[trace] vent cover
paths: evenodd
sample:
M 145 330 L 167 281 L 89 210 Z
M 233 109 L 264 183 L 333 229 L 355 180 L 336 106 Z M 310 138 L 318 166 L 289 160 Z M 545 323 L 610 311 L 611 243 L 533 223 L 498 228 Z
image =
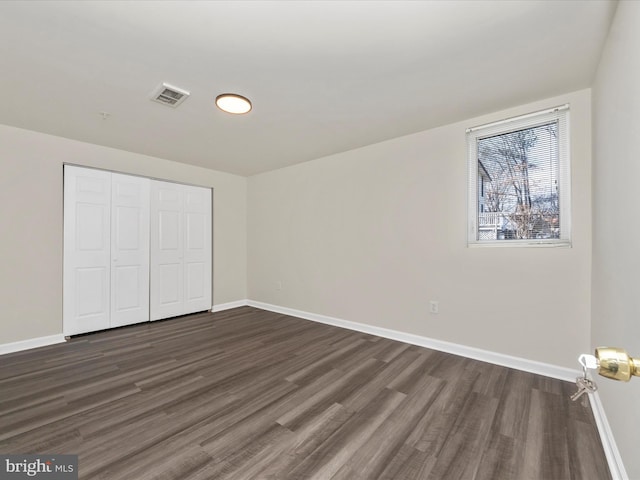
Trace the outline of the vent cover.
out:
M 162 83 L 159 87 L 155 89 L 150 98 L 151 100 L 174 108 L 181 104 L 190 94 L 188 91 L 175 87 L 166 83 Z

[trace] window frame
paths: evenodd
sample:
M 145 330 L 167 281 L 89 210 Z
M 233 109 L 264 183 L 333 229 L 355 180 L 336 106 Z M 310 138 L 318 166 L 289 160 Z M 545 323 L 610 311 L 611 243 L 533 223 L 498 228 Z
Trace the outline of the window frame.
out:
M 503 247 L 571 247 L 571 167 L 570 144 L 570 114 L 569 103 L 549 109 L 530 113 L 466 129 L 468 171 L 467 246 L 472 247 L 498 246 Z M 478 188 L 478 141 L 486 138 L 535 127 L 546 124 L 553 121 L 558 121 L 558 171 L 560 238 L 546 239 L 494 239 L 480 240 L 478 232 L 479 193 Z

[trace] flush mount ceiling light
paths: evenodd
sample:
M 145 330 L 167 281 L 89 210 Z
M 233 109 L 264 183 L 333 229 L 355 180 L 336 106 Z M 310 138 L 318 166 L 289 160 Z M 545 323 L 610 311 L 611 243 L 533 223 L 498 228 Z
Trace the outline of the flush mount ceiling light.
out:
M 252 109 L 252 105 L 249 99 L 238 94 L 224 93 L 225 94 L 217 95 L 215 103 L 218 108 L 228 113 L 237 114 L 243 114 L 247 113 Z

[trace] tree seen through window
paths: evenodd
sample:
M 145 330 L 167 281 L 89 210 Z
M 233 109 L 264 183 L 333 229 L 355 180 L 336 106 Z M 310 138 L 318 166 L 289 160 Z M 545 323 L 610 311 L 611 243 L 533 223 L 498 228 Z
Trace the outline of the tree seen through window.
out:
M 560 239 L 560 206 L 558 184 L 559 152 L 558 131 L 558 121 L 553 121 L 541 125 L 477 139 L 478 171 L 478 210 L 478 240 L 541 239 Z

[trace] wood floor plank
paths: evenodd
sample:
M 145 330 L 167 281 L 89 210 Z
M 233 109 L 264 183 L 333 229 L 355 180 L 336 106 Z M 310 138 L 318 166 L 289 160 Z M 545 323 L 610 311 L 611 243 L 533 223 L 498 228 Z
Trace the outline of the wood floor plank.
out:
M 605 480 L 611 478 L 587 397 L 571 403 L 572 384 L 390 340 L 249 307 L 242 307 L 221 312 L 198 314 L 79 336 L 66 343 L 0 356 L 0 450 L 4 453 L 78 453 L 80 478 L 119 480 L 172 479 L 189 480 L 425 480 L 458 479 Z
M 295 468 L 291 473 L 291 478 L 299 478 L 328 479 L 333 477 L 354 454 L 360 449 L 383 422 L 404 399 L 406 395 L 390 389 L 386 389 L 375 397 L 371 401 L 363 410 L 353 415 Z
M 518 448 L 517 441 L 511 438 L 494 431 L 489 437 L 487 441 L 489 447 L 485 449 L 480 460 L 475 478 L 478 480 L 486 480 L 519 478 L 516 476 L 518 460 L 515 451 Z
M 438 454 L 438 458 L 428 478 L 432 479 L 453 478 L 459 479 L 470 478 L 475 478 L 481 458 L 478 454 L 486 448 L 490 425 L 497 409 L 498 401 L 493 397 L 482 395 L 472 392 L 468 397 L 453 425 L 451 430 Z
M 442 382 L 431 377 L 424 377 L 410 392 L 371 435 L 364 444 L 335 475 L 335 480 L 366 480 L 380 477 L 403 446 L 406 439 L 415 428 L 415 423 L 411 420 L 423 417 L 432 406 L 435 400 L 442 390 Z

